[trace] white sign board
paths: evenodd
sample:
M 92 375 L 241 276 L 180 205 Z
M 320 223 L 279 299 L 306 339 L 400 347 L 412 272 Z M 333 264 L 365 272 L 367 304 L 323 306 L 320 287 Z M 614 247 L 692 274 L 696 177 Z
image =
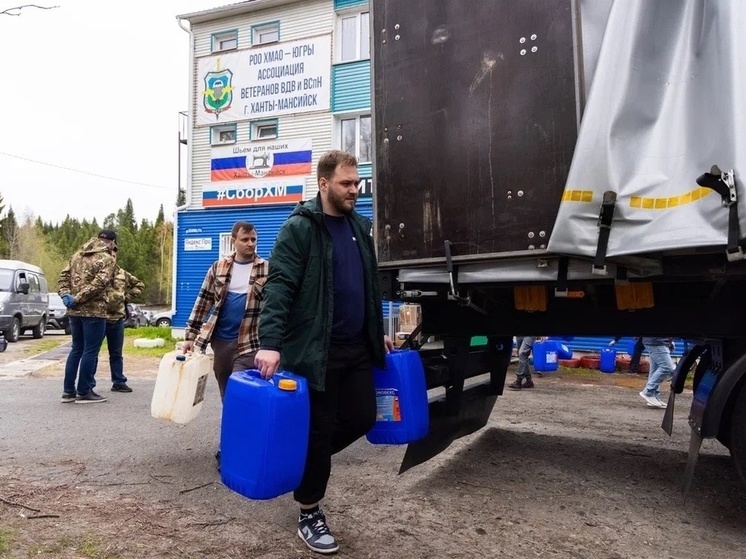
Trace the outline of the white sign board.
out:
M 184 251 L 207 251 L 212 250 L 212 238 L 188 238 L 184 239 Z
M 327 110 L 330 106 L 331 88 L 331 35 L 318 37 L 232 52 L 201 58 L 198 63 L 197 125 L 209 125 L 290 114 Z

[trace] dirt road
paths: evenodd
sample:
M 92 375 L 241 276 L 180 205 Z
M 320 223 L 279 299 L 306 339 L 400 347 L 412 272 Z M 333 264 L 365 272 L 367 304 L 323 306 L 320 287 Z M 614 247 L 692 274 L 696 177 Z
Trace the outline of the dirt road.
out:
M 680 493 L 688 443 L 687 410 L 692 395 L 681 397 L 672 439 L 659 428 L 662 411 L 647 408 L 637 394 L 644 379 L 602 374 L 587 380 L 560 374 L 538 380 L 534 391 L 509 392 L 500 397 L 487 428 L 457 442 L 437 458 L 397 477 L 403 447 L 375 447 L 362 440 L 335 457 L 331 485 L 324 507 L 341 545 L 340 558 L 463 558 L 482 557 L 623 558 L 730 559 L 746 556 L 746 499 L 726 451 L 717 442 L 705 441 L 689 500 L 684 505 Z M 249 502 L 220 484 L 214 461 L 220 411 L 215 383 L 210 383 L 205 407 L 197 419 L 184 427 L 148 417 L 154 368 L 141 367 L 131 380 L 133 394 L 109 394 L 107 384 L 99 378 L 99 387 L 111 400 L 104 405 L 80 406 L 58 403 L 61 380 L 56 373 L 1 383 L 0 387 L 0 557 L 119 558 L 201 557 L 282 559 L 311 556 L 295 534 L 296 509 L 289 496 L 266 502 Z

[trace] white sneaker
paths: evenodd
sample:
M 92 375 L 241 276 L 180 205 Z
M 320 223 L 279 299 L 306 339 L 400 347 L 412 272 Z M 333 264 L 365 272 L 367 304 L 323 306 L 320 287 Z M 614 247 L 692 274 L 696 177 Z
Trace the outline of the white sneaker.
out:
M 658 396 L 649 396 L 645 394 L 643 389 L 639 394 L 647 403 L 647 406 L 662 409 L 664 409 L 668 406 L 660 400 Z

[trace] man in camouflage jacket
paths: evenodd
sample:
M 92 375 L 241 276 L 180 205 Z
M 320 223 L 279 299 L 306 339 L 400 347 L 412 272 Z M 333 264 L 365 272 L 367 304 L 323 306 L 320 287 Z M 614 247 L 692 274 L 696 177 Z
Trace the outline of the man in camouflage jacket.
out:
M 105 335 L 107 312 L 106 290 L 113 278 L 116 270 L 116 263 L 111 251 L 116 241 L 116 234 L 109 230 L 102 230 L 99 235 L 86 242 L 78 252 L 74 254 L 67 266 L 62 270 L 58 283 L 58 292 L 68 309 L 72 334 L 72 348 L 66 361 L 62 403 L 96 403 L 107 400 L 93 391 L 99 351 Z M 77 394 L 75 384 L 77 376 Z
M 122 353 L 124 338 L 124 324 L 127 311 L 126 307 L 127 301 L 130 301 L 141 294 L 144 288 L 144 283 L 136 277 L 125 270 L 117 264 L 114 276 L 105 293 L 107 305 L 106 339 L 107 343 L 112 384 L 112 391 L 129 393 L 133 390 L 126 384 L 127 378 L 123 372 L 123 358 Z M 112 249 L 113 256 L 117 259 L 117 246 Z

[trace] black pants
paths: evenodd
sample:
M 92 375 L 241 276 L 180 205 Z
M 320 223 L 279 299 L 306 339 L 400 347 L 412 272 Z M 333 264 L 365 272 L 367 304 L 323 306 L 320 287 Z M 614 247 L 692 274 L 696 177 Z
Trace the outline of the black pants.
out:
M 641 356 L 644 349 L 644 345 L 642 341 L 642 337 L 638 337 L 635 341 L 633 352 L 630 363 L 629 370 L 630 373 L 638 373 L 639 371 Z
M 376 415 L 376 402 L 370 353 L 367 344 L 345 345 L 332 344 L 329 352 L 324 392 L 310 390 L 310 427 L 308 453 L 303 478 L 300 485 L 294 492 L 294 499 L 302 505 L 313 505 L 324 497 L 331 470 L 331 456 L 345 448 L 365 434 L 374 426 Z

